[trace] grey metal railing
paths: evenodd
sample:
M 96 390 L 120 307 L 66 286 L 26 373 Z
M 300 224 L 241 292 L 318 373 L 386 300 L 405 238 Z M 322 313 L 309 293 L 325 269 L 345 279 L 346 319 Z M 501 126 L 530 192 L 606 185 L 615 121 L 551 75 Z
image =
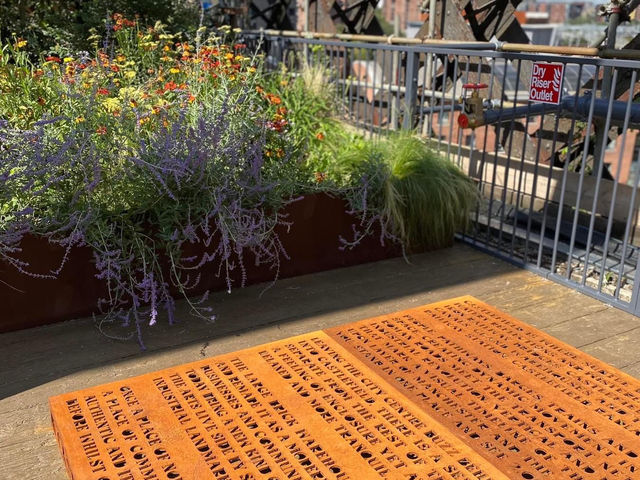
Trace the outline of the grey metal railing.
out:
M 476 181 L 482 197 L 468 229 L 460 235 L 467 242 L 514 263 L 636 314 L 640 313 L 638 263 L 640 248 L 638 200 L 637 192 L 640 179 L 640 61 L 527 53 L 501 52 L 486 43 L 427 45 L 402 45 L 266 36 L 261 40 L 270 68 L 285 62 L 294 73 L 305 64 L 322 65 L 343 106 L 342 118 L 373 138 L 402 128 L 419 134 Z M 560 106 L 528 102 L 529 81 L 533 62 L 551 62 L 565 65 Z M 458 121 L 463 112 L 463 83 L 485 83 L 489 86 L 482 93 L 485 109 L 478 129 L 459 128 Z

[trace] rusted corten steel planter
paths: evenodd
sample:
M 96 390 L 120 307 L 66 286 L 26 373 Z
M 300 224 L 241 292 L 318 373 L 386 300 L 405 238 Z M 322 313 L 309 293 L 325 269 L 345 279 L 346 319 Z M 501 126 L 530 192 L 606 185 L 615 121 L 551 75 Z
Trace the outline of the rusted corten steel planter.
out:
M 539 480 L 638 479 L 640 471 L 640 382 L 627 375 L 471 297 L 466 296 L 290 338 L 51 398 L 50 403 L 53 426 L 70 478 L 93 480 L 148 478 L 249 480 L 312 479 L 342 480 L 411 479 Z
M 315 193 L 289 205 L 282 212 L 288 214 L 287 221 L 293 223 L 288 233 L 284 227 L 278 228 L 280 238 L 290 259 L 282 258 L 278 278 L 284 278 L 384 259 L 400 255 L 402 250 L 396 245 L 381 245 L 377 234 L 366 238 L 353 250 L 340 250 L 339 237 L 352 238 L 352 226 L 358 220 L 348 213 L 345 200 Z M 105 283 L 95 278 L 96 272 L 90 249 L 85 247 L 74 248 L 67 263 L 58 278 L 54 280 L 32 278 L 18 272 L 11 265 L 0 263 L 0 303 L 2 310 L 0 317 L 0 333 L 89 315 L 96 311 L 97 300 L 106 294 Z M 58 266 L 63 253 L 62 248 L 50 244 L 43 238 L 26 237 L 22 244 L 25 259 L 37 273 L 47 273 Z M 226 278 L 216 276 L 218 265 L 213 262 L 200 269 L 201 283 L 189 293 L 196 295 L 207 290 L 215 291 L 227 289 Z M 244 261 L 247 272 L 246 285 L 273 280 L 275 273 L 266 266 L 256 267 L 248 254 Z M 240 286 L 240 271 L 235 269 L 233 286 Z M 188 255 L 200 253 L 197 246 Z

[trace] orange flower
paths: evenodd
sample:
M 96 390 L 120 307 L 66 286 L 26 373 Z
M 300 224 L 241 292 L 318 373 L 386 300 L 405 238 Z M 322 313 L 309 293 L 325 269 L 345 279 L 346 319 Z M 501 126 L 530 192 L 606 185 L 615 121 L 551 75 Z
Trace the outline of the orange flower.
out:
M 282 106 L 277 109 L 277 114 L 282 116 L 286 115 L 287 111 L 286 107 Z
M 166 83 L 165 84 L 163 88 L 164 91 L 172 91 L 178 88 L 178 86 L 175 82 L 171 81 Z
M 107 95 L 109 94 L 109 90 L 105 88 L 99 88 L 97 91 L 98 94 L 101 95 Z
M 276 95 L 271 94 L 267 94 L 267 98 L 270 103 L 274 105 L 278 105 L 281 104 L 281 98 Z
M 44 58 L 46 62 L 51 62 L 62 63 L 62 61 L 59 57 L 55 56 L 48 56 Z
M 107 128 L 105 126 L 101 126 L 96 129 L 96 133 L 100 135 L 105 135 L 107 132 Z
M 317 184 L 318 183 L 320 183 L 326 180 L 327 175 L 323 172 L 316 172 L 314 173 Z
M 325 137 L 323 133 L 322 132 L 318 132 L 316 135 L 316 138 L 321 141 L 324 140 Z

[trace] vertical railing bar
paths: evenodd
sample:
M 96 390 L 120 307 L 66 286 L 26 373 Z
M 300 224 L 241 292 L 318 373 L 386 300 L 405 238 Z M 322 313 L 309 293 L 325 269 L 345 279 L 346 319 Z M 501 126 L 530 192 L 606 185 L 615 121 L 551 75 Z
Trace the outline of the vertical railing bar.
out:
M 504 93 L 506 81 L 507 62 L 505 59 L 504 64 L 503 75 L 501 87 L 501 97 L 498 118 L 498 122 L 495 127 L 496 133 L 496 139 L 492 178 L 487 216 L 487 241 L 490 241 L 491 235 L 491 216 L 493 205 L 493 198 L 495 190 L 499 150 L 501 145 L 500 138 L 501 123 L 503 111 L 504 99 Z
M 417 127 L 417 131 L 422 135 L 426 119 L 426 115 L 424 111 L 424 103 L 426 88 L 426 75 L 428 69 L 424 68 L 422 74 L 422 86 L 420 95 L 419 110 L 419 119 Z M 427 61 L 427 56 L 432 54 L 428 51 L 424 52 L 425 60 L 424 64 L 426 65 Z
M 433 115 L 435 98 L 435 94 L 434 96 L 437 73 L 436 63 L 437 57 L 434 51 L 430 53 L 433 55 L 432 66 L 432 73 L 431 84 L 430 89 L 431 89 L 429 110 L 430 114 L 428 125 L 427 138 L 431 139 L 433 131 Z M 426 78 L 426 67 L 425 69 L 425 80 Z
M 351 109 L 352 111 L 352 101 L 351 96 L 352 92 L 350 76 L 351 76 L 351 71 L 349 58 L 351 57 L 348 47 L 343 47 L 342 53 L 343 73 L 343 100 L 346 96 L 347 100 L 347 109 L 346 114 L 350 120 L 352 117 Z
M 576 205 L 569 248 L 568 261 L 566 276 L 567 280 L 570 280 L 572 268 L 574 246 L 577 229 L 582 191 L 586 166 L 586 161 L 588 154 L 588 148 L 590 141 L 590 134 L 593 118 L 594 107 L 597 94 L 597 87 L 599 71 L 599 66 L 596 70 L 596 74 L 594 77 L 594 86 L 589 110 L 585 141 L 584 140 L 583 154 L 581 162 L 581 170 L 579 178 L 578 189 L 576 197 Z
M 380 93 L 379 100 L 379 118 L 378 133 L 378 137 L 381 137 L 383 128 L 383 117 L 384 90 L 385 78 L 386 62 L 387 52 L 383 50 L 381 51 L 382 57 L 381 78 L 381 82 L 379 92 Z
M 341 80 L 340 57 L 339 52 L 339 47 L 335 46 L 331 50 L 331 62 L 330 66 L 334 80 L 335 88 L 335 105 L 338 107 L 344 104 L 344 97 L 340 93 L 340 87 L 337 86 L 342 83 Z
M 635 207 L 637 192 L 640 185 L 640 172 L 636 172 L 636 174 L 628 211 L 623 248 L 621 266 L 616 289 L 617 293 L 621 287 L 621 280 L 624 273 L 624 261 L 626 254 L 626 248 L 629 242 L 633 220 L 633 216 L 636 209 Z M 634 314 L 637 314 L 637 306 L 638 300 L 636 287 L 640 282 L 639 272 L 640 262 L 637 261 L 636 270 L 633 280 L 634 286 L 631 300 L 631 304 L 636 306 L 634 309 Z M 636 160 L 640 165 L 640 150 L 639 152 Z
M 361 69 L 355 76 L 356 81 L 355 108 L 355 125 L 360 128 L 360 109 L 361 97 L 360 93 L 361 81 Z M 357 48 L 358 52 L 362 52 L 362 48 Z M 358 57 L 361 55 L 354 55 L 354 57 Z M 355 64 L 355 59 L 354 62 Z
M 415 48 L 407 49 L 407 59 L 405 71 L 405 82 L 404 115 L 402 129 L 408 132 L 413 130 L 414 126 L 413 122 L 416 106 L 417 108 L 417 87 L 418 79 L 419 57 L 419 53 Z
M 357 125 L 357 116 L 356 112 L 357 98 L 357 79 L 355 74 L 354 63 L 356 56 L 356 52 L 357 48 L 353 47 L 351 48 L 352 58 L 349 63 L 349 74 L 350 112 L 350 121 L 352 121 L 355 127 Z
M 374 118 L 375 110 L 376 73 L 377 68 L 376 53 L 375 46 L 370 51 L 371 55 L 373 58 L 373 72 L 371 90 L 372 95 L 371 98 L 371 104 L 369 109 L 370 113 L 370 121 L 369 138 L 373 139 Z
M 457 161 L 460 166 L 462 163 L 462 139 L 463 131 L 459 127 L 458 132 L 459 138 L 458 144 Z M 464 73 L 464 79 L 463 83 L 467 82 L 469 76 L 470 64 L 470 57 L 467 56 L 466 66 Z M 471 166 L 471 157 L 472 153 L 470 148 L 469 168 Z M 465 173 L 470 174 L 470 170 Z
M 480 161 L 480 165 L 477 171 L 479 176 L 479 191 L 481 196 L 484 196 L 485 181 L 484 178 L 484 170 L 486 163 L 486 152 L 487 146 L 489 125 L 485 123 L 484 130 L 484 135 L 482 152 Z M 488 90 L 490 96 L 493 89 L 495 74 L 495 67 L 496 59 L 492 57 L 491 66 L 491 73 Z M 480 211 L 480 200 L 476 207 L 476 224 L 474 241 L 477 241 L 480 230 L 478 222 Z M 475 129 L 472 133 L 471 145 L 469 149 L 470 151 L 469 165 L 472 166 L 473 155 L 473 151 L 471 147 L 475 147 Z M 483 60 L 482 57 L 478 56 L 478 66 L 477 71 L 478 79 L 481 79 L 482 64 Z M 463 83 L 468 83 L 468 74 L 471 57 L 468 57 L 467 70 L 467 80 Z
M 618 162 L 618 166 L 614 182 L 605 236 L 605 243 L 603 249 L 602 268 L 603 274 L 606 267 L 606 262 L 608 255 L 608 250 L 612 227 L 613 223 L 614 209 L 616 201 L 617 190 L 623 163 L 622 164 L 627 135 L 627 131 L 630 115 L 634 90 L 637 74 L 637 70 L 633 70 L 630 83 L 629 96 L 627 102 L 625 116 L 622 131 L 622 137 Z M 604 275 L 601 275 L 598 283 L 598 291 L 601 291 Z M 624 255 L 621 258 L 621 269 L 624 270 L 624 266 L 626 262 Z M 613 84 L 611 97 L 614 98 L 615 86 L 615 81 Z M 617 294 L 618 290 L 616 289 L 614 297 L 618 298 Z M 615 74 L 619 69 L 614 69 L 614 80 Z M 629 216 L 627 223 L 632 222 Z M 623 251 L 625 250 L 626 244 L 623 244 Z M 604 165 L 604 151 L 602 162 Z
M 368 128 L 367 124 L 368 98 L 368 90 L 369 86 L 368 79 L 369 74 L 368 70 L 369 54 L 369 48 L 363 48 L 363 53 L 365 58 L 364 63 L 364 73 L 361 77 L 363 81 L 363 94 L 361 98 L 363 102 L 362 109 L 362 127 L 364 131 L 365 138 L 367 133 Z
M 550 272 L 555 273 L 557 256 L 557 246 L 559 242 L 560 229 L 564 210 L 564 200 L 566 189 L 566 183 L 568 179 L 569 159 L 570 151 L 573 144 L 575 132 L 576 115 L 574 114 L 572 117 L 568 141 L 567 144 L 568 151 L 567 159 L 563 167 L 563 173 L 560 191 L 559 206 L 556 221 L 556 226 L 554 234 L 554 247 L 552 253 L 552 259 L 550 267 Z M 543 228 L 542 232 L 546 231 L 546 221 L 549 198 L 550 185 L 553 177 L 552 174 L 553 165 L 551 161 L 547 189 L 547 195 L 545 199 L 544 213 L 542 226 Z M 554 132 L 554 140 L 552 152 L 555 152 L 555 142 L 557 139 L 557 134 L 560 118 L 557 114 Z M 580 65 L 578 75 L 578 85 L 582 82 L 583 65 Z M 579 95 L 576 91 L 573 110 L 576 112 Z
M 526 264 L 528 261 L 528 253 L 531 229 L 533 216 L 531 214 L 535 207 L 535 201 L 537 197 L 537 184 L 539 173 L 540 153 L 542 142 L 540 137 L 537 143 L 534 167 L 531 198 L 529 204 L 529 211 L 530 213 L 527 220 L 527 232 L 524 249 L 524 260 Z M 545 118 L 545 113 L 544 109 L 540 117 L 540 130 L 543 129 Z M 544 231 L 541 231 L 539 244 L 542 244 L 544 240 Z M 539 269 L 540 265 L 538 261 L 537 266 Z M 529 106 L 531 103 L 529 100 Z M 551 164 L 549 168 L 552 168 Z
M 593 233 L 595 226 L 595 220 L 597 208 L 598 198 L 602 181 L 602 177 L 605 166 L 604 160 L 606 149 L 606 141 L 610 127 L 611 121 L 613 102 L 615 95 L 612 93 L 609 96 L 609 102 L 605 124 L 605 128 L 603 134 L 605 139 L 600 152 L 594 152 L 594 165 L 597 159 L 598 170 L 589 226 L 587 242 L 585 252 L 585 257 L 581 285 L 585 287 L 587 274 L 591 252 L 591 245 L 593 238 Z M 614 92 L 617 84 L 618 69 L 613 70 L 611 84 L 607 86 L 610 88 L 609 92 Z M 603 263 L 600 275 L 604 275 L 604 265 Z M 601 158 L 596 159 L 597 155 Z
M 509 138 L 507 150 L 507 156 L 503 181 L 502 206 L 499 225 L 498 240 L 497 245 L 499 249 L 502 241 L 507 200 L 507 193 L 509 186 L 509 173 L 511 162 L 511 157 L 513 142 L 513 131 L 515 123 L 515 115 L 512 115 L 509 125 Z M 521 64 L 522 60 L 518 58 L 518 62 L 516 78 L 519 79 L 521 68 Z M 514 96 L 514 100 L 517 99 L 519 85 L 519 81 L 516 81 Z
M 387 134 L 389 134 L 390 130 L 395 130 L 396 126 L 395 124 L 396 122 L 394 117 L 395 103 L 395 95 L 392 94 L 393 85 L 398 83 L 398 62 L 393 61 L 395 55 L 398 53 L 394 51 L 395 52 L 391 52 L 391 57 L 390 78 L 388 84 L 388 100 L 387 107 L 388 109 Z
M 280 37 L 282 38 L 279 38 L 277 43 L 279 52 L 281 58 L 281 62 L 286 65 L 285 54 L 284 42 L 284 38 Z
M 524 173 L 526 148 L 528 136 L 528 132 L 530 120 L 530 111 L 531 103 L 528 101 L 527 108 L 527 114 L 526 118 L 522 144 L 520 164 L 516 196 L 516 200 L 514 204 L 515 209 L 513 225 L 513 232 L 511 240 L 510 255 L 512 257 L 514 256 L 515 240 L 515 233 L 517 226 L 518 220 L 520 196 L 521 196 L 522 182 Z M 527 230 L 526 237 L 528 240 L 529 233 Z M 516 91 L 516 99 L 517 97 L 517 89 Z
M 449 134 L 447 148 L 447 160 L 451 161 L 450 160 L 451 147 L 452 139 L 452 135 L 454 128 L 455 123 L 454 120 L 455 116 L 456 96 L 457 79 L 458 71 L 458 57 L 456 54 L 454 57 L 454 69 L 452 85 L 452 96 L 449 123 Z
M 328 85 L 334 84 L 339 79 L 335 78 L 336 73 L 336 69 L 332 67 L 334 64 L 333 51 L 334 47 L 328 44 L 325 50 L 325 59 L 328 53 L 329 59 L 328 64 L 323 67 L 322 75 L 324 76 L 325 72 L 328 72 L 327 81 Z M 333 91 L 334 97 L 332 103 L 337 105 L 338 95 L 338 90 L 337 88 Z
M 448 69 L 449 57 L 450 56 L 446 55 L 444 64 L 443 73 L 443 80 L 441 84 L 441 89 L 442 95 L 440 99 L 440 111 L 438 115 L 438 153 L 440 153 L 442 141 L 442 131 L 444 108 L 446 88 L 447 73 Z M 432 85 L 432 95 L 436 96 L 435 95 L 435 84 Z

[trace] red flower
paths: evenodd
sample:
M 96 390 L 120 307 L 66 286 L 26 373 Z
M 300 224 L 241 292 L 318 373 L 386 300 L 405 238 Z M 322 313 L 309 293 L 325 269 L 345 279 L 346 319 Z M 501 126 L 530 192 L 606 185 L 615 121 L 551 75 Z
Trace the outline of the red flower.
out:
M 45 61 L 49 62 L 53 61 L 52 62 L 62 63 L 62 61 L 59 57 L 55 56 L 47 56 L 46 58 L 45 56 Z
M 164 91 L 172 91 L 178 88 L 178 86 L 175 82 L 171 81 L 166 83 L 165 84 L 163 88 Z
M 272 130 L 278 132 L 282 132 L 282 131 L 288 124 L 287 120 L 281 119 L 277 119 L 279 120 L 272 121 L 268 121 L 267 123 L 267 127 Z
M 236 44 L 235 46 L 234 44 L 234 49 L 237 49 L 235 50 L 246 48 L 246 44 Z
M 105 126 L 101 126 L 96 129 L 96 133 L 100 135 L 105 135 L 107 132 L 107 128 Z
M 105 96 L 109 94 L 109 90 L 105 88 L 99 88 L 97 91 L 98 94 L 101 95 L 105 95 Z

